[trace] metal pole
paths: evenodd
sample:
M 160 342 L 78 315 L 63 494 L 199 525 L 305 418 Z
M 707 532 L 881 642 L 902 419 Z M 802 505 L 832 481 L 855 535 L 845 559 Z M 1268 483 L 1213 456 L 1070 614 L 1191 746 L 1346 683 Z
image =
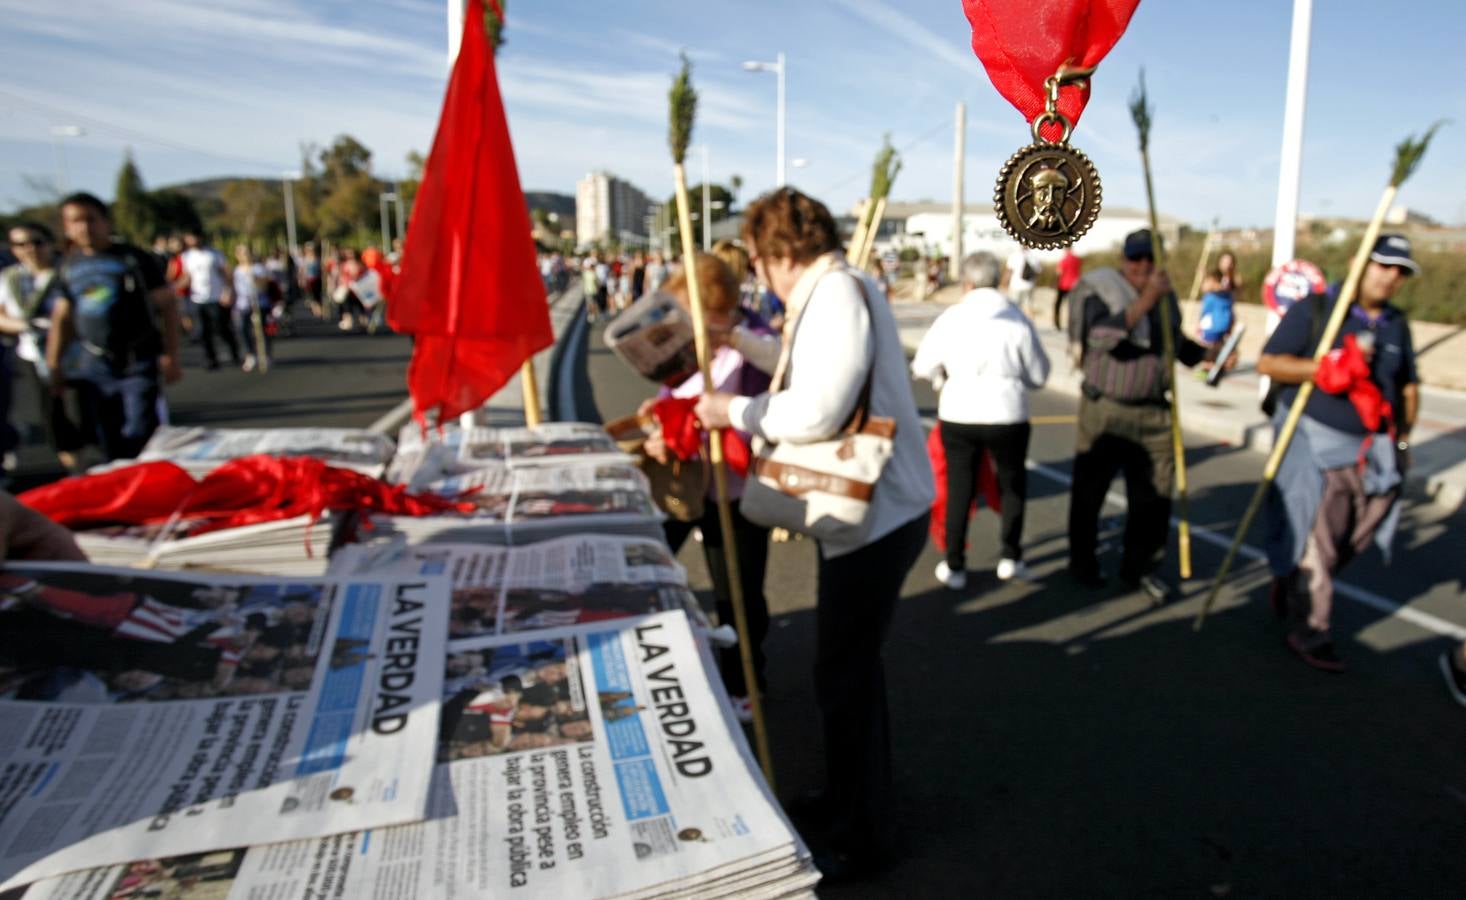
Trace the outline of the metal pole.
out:
M 952 216 L 952 243 L 953 249 L 949 264 L 949 278 L 954 283 L 959 283 L 963 249 L 964 209 L 965 203 L 964 188 L 965 138 L 965 103 L 959 102 L 956 107 L 954 156 L 954 186 Z
M 786 169 L 786 61 L 784 52 L 779 52 L 777 56 L 777 175 L 776 186 L 783 187 L 787 184 Z
M 404 203 L 399 182 L 394 182 L 393 189 L 393 195 L 395 202 L 395 215 L 396 237 L 405 241 L 405 214 Z M 384 252 L 390 252 L 391 247 L 384 247 Z
M 293 181 L 290 177 L 282 180 L 283 188 L 288 248 L 292 258 L 298 258 L 298 253 L 296 223 L 293 195 Z
M 1294 0 L 1294 6 L 1278 192 L 1275 216 L 1272 265 L 1276 267 L 1294 258 L 1300 188 L 1302 142 L 1306 105 L 1307 82 L 1310 41 L 1312 0 Z
M 711 234 L 711 210 L 709 150 L 705 144 L 701 147 L 703 164 L 702 179 L 702 248 L 704 252 L 710 252 L 712 247 Z

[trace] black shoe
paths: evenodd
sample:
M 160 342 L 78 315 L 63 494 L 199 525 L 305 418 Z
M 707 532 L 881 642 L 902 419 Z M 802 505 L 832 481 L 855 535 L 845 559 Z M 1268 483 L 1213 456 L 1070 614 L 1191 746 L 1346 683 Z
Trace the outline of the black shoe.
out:
M 830 796 L 822 791 L 807 793 L 793 799 L 784 805 L 784 809 L 791 819 L 800 825 L 811 828 L 822 828 L 832 824 L 836 816 L 835 804 Z
M 1107 583 L 1105 578 L 1101 575 L 1097 569 L 1085 569 L 1071 566 L 1068 570 L 1069 577 L 1082 587 L 1093 590 L 1100 590 L 1106 587 Z
M 1154 575 L 1144 575 L 1137 578 L 1122 577 L 1122 581 L 1130 590 L 1138 590 L 1145 594 L 1154 606 L 1159 606 L 1178 599 L 1179 593 L 1174 587 L 1162 579 Z
M 1466 707 L 1466 673 L 1457 668 L 1453 660 L 1453 651 L 1446 651 L 1440 658 L 1440 665 L 1450 694 L 1459 705 Z
M 1342 673 L 1345 669 L 1345 664 L 1338 655 L 1330 637 L 1327 632 L 1307 628 L 1303 631 L 1290 633 L 1286 639 L 1287 646 L 1304 662 L 1314 668 L 1331 673 Z
M 208 371 L 214 371 L 219 370 L 220 366 L 217 360 L 207 361 L 204 368 Z

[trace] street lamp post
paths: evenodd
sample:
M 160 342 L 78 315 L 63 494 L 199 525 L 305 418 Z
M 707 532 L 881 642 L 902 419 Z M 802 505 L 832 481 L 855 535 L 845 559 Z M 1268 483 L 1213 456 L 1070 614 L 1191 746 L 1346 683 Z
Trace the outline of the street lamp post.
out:
M 283 174 L 282 181 L 287 234 L 287 241 L 291 258 L 296 260 L 299 256 L 297 242 L 296 220 L 293 190 L 293 181 L 301 174 L 297 172 L 288 172 Z
M 393 192 L 384 192 L 379 194 L 380 227 L 382 238 L 382 251 L 385 254 L 391 251 L 391 225 L 389 209 L 389 204 L 397 199 L 397 194 Z
M 779 52 L 774 62 L 746 61 L 742 64 L 745 70 L 754 72 L 761 71 L 775 72 L 777 78 L 776 141 L 776 187 L 783 187 L 786 183 L 785 150 L 786 140 L 786 63 L 784 52 Z

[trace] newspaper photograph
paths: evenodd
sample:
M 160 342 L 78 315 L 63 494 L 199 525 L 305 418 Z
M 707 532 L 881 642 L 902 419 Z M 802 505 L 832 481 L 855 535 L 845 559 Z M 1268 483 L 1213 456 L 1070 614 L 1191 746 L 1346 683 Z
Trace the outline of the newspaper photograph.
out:
M 496 466 L 472 470 L 434 482 L 429 489 L 444 495 L 467 500 L 477 507 L 471 517 L 498 521 L 511 526 L 575 529 L 594 521 L 660 520 L 664 517 L 652 501 L 645 476 L 633 463 L 579 461 L 550 466 L 507 468 Z
M 139 896 L 130 886 L 155 877 L 177 898 L 248 900 L 259 898 L 442 898 L 682 896 L 784 896 L 810 888 L 817 879 L 801 843 L 771 799 L 710 678 L 686 617 L 674 612 L 592 626 L 455 642 L 451 652 L 476 654 L 483 663 L 472 675 L 443 681 L 443 733 L 427 822 L 246 849 L 242 861 L 229 854 L 119 865 L 66 876 L 33 886 L 26 900 L 95 900 Z
M 157 428 L 136 461 L 170 461 L 194 472 L 208 471 L 231 459 L 257 454 L 309 456 L 321 459 L 329 464 L 358 470 L 370 474 L 380 473 L 394 453 L 394 443 L 387 436 L 365 430 L 340 428 L 296 428 L 242 429 L 166 426 Z
M 281 579 L 167 574 L 73 564 L 16 564 L 0 569 L 0 875 L 1 889 L 81 868 L 189 854 L 419 820 L 426 806 L 439 717 L 447 612 L 447 579 Z
M 689 316 L 671 295 L 659 292 L 640 298 L 615 318 L 605 330 L 604 339 L 608 347 L 643 377 L 669 386 L 679 383 L 698 369 L 692 324 Z

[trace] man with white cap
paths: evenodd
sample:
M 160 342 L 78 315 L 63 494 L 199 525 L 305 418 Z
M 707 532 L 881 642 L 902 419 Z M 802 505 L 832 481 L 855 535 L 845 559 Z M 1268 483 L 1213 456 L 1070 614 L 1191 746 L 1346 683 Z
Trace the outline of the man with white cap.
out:
M 1331 353 L 1315 364 L 1314 352 L 1326 319 L 1337 298 L 1338 286 L 1292 306 L 1264 347 L 1257 369 L 1280 386 L 1273 423 L 1280 426 L 1303 381 L 1316 383 L 1269 496 L 1266 547 L 1274 577 L 1271 595 L 1273 610 L 1288 621 L 1287 644 L 1304 662 L 1323 671 L 1343 670 L 1329 631 L 1335 574 L 1373 542 L 1387 557 L 1399 515 L 1398 501 L 1409 458 L 1409 436 L 1417 417 L 1419 397 L 1415 355 L 1405 312 L 1390 302 L 1409 276 L 1420 272 L 1407 237 L 1389 233 L 1378 239 Z

